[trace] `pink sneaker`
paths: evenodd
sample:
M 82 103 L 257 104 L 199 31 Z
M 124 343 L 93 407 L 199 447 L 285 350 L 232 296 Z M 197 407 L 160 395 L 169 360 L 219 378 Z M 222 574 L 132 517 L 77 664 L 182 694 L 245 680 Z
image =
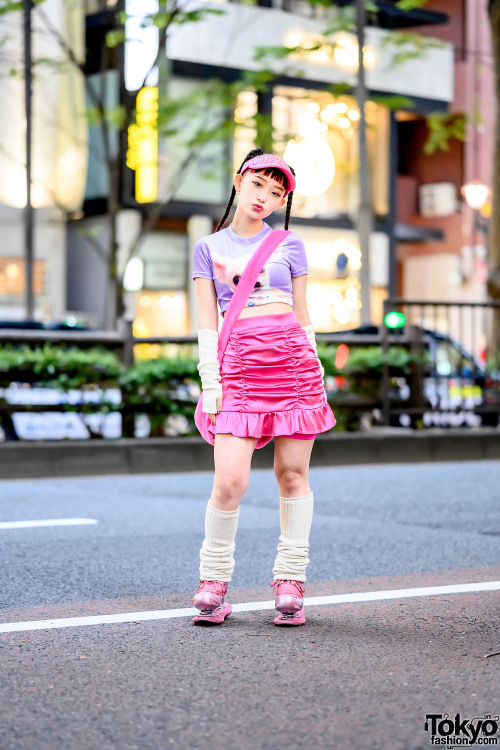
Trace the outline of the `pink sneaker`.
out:
M 232 613 L 232 606 L 224 601 L 228 586 L 227 582 L 211 581 L 201 580 L 197 589 L 193 600 L 193 604 L 201 613 L 193 618 L 193 623 L 202 622 L 208 622 L 218 624 L 222 623 L 227 616 Z
M 276 580 L 271 583 L 275 596 L 275 606 L 279 613 L 278 617 L 273 620 L 276 625 L 303 625 L 306 621 L 303 604 L 305 588 L 302 582 L 294 580 Z

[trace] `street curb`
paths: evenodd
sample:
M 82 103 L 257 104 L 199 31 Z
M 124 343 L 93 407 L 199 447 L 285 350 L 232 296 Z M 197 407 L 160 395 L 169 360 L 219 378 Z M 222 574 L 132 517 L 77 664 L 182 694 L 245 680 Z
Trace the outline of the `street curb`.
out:
M 126 474 L 213 471 L 213 447 L 199 437 L 171 438 L 127 439 L 113 441 L 7 442 L 0 445 L 0 479 L 38 478 Z M 375 429 L 368 432 L 322 434 L 316 438 L 310 466 L 339 466 L 360 464 L 479 460 L 500 460 L 500 431 L 495 429 L 431 430 L 414 431 L 392 428 L 387 430 Z M 272 440 L 267 446 L 254 452 L 252 463 L 253 468 L 272 468 L 274 453 Z

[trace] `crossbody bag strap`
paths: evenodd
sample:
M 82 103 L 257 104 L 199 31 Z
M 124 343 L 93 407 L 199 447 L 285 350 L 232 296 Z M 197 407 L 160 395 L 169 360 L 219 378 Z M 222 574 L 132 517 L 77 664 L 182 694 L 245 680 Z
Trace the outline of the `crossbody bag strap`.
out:
M 246 265 L 239 282 L 234 292 L 224 318 L 218 341 L 218 358 L 221 363 L 229 338 L 239 314 L 245 305 L 263 266 L 272 253 L 286 238 L 292 232 L 279 229 L 270 232 L 259 246 Z

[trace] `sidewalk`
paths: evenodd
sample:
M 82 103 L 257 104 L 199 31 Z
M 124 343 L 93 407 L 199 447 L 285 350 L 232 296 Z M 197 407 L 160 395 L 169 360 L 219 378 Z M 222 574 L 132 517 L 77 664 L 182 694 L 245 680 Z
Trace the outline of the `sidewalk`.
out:
M 200 437 L 172 438 L 128 439 L 112 441 L 10 442 L 0 444 L 0 479 L 82 476 L 148 473 L 160 473 L 213 470 L 213 448 Z M 394 428 L 378 428 L 368 432 L 344 433 L 334 431 L 317 437 L 312 455 L 311 466 L 325 466 L 382 463 L 396 463 L 440 461 L 489 460 L 500 459 L 500 430 L 486 428 L 453 430 L 437 429 L 417 431 Z M 254 452 L 252 463 L 253 468 L 273 468 L 273 441 L 266 446 Z

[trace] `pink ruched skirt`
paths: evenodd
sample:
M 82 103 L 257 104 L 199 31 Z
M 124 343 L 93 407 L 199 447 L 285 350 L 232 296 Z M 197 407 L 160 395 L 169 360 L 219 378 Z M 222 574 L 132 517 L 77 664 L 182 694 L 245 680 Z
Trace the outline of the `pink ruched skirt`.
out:
M 326 399 L 317 357 L 293 311 L 287 313 L 256 316 L 236 320 L 224 354 L 221 370 L 222 398 L 222 410 L 216 416 L 216 424 L 208 427 L 208 439 L 212 443 L 214 434 L 228 433 L 240 437 L 257 437 L 256 448 L 261 448 L 276 436 L 287 436 L 311 440 L 319 433 L 329 431 L 336 423 L 335 417 Z

